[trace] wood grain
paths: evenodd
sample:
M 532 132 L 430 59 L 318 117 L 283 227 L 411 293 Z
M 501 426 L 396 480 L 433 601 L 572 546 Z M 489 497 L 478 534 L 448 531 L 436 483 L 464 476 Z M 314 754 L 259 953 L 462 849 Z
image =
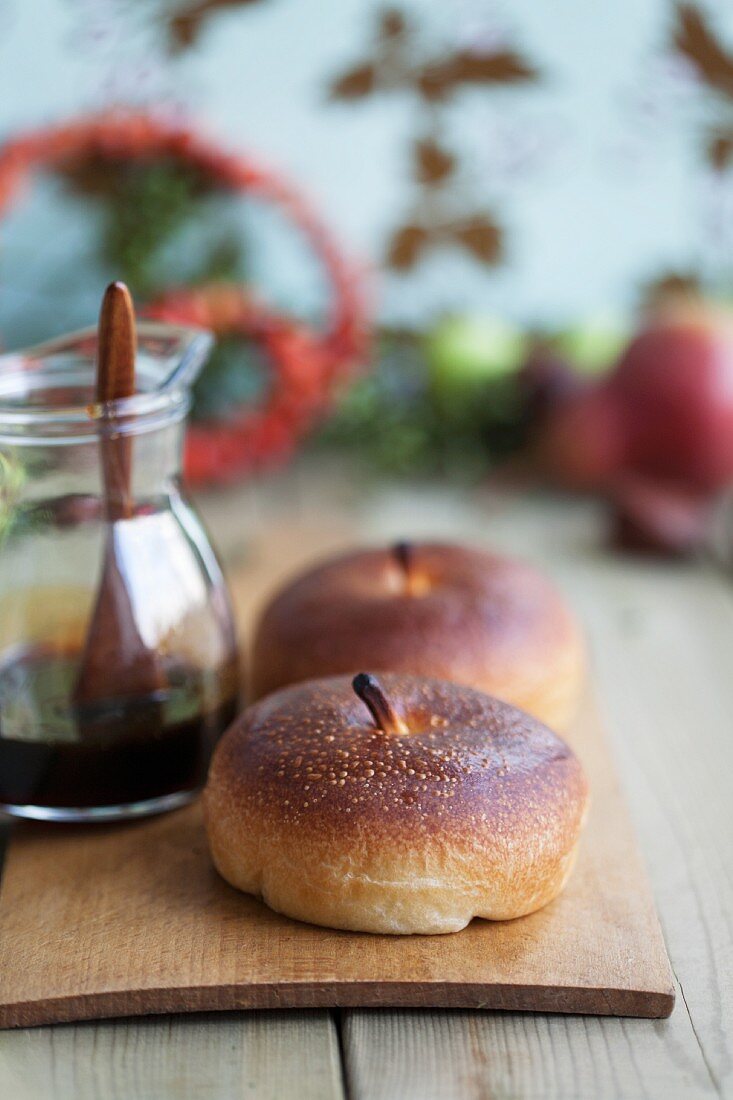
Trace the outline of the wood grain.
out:
M 501 1013 L 355 1010 L 345 1014 L 344 1041 L 348 1095 L 355 1100 L 477 1100 L 508 1097 L 555 1098 L 559 1100 L 632 1100 L 713 1097 L 717 1095 L 700 1059 L 694 1057 L 694 1038 L 683 1012 L 677 1011 L 666 1021 Z
M 97 402 L 107 402 L 130 396 L 135 392 L 135 368 L 137 348 L 136 328 L 134 307 L 129 290 L 124 283 L 114 282 L 107 287 L 101 305 L 98 328 Z
M 593 804 L 578 864 L 565 893 L 548 908 L 515 922 L 474 922 L 460 934 L 437 937 L 391 937 L 337 932 L 291 921 L 225 885 L 210 865 L 198 806 L 149 821 L 97 828 L 22 825 L 10 843 L 0 901 L 0 1025 L 8 1027 L 109 1016 L 212 1009 L 373 1005 L 473 1007 L 665 1017 L 673 1007 L 672 980 L 657 919 L 595 709 L 589 705 L 580 717 L 572 738 L 590 774 Z
M 657 899 L 678 988 L 678 1007 L 670 1019 L 651 1025 L 642 1021 L 478 1013 L 346 1012 L 343 1044 L 349 1093 L 359 1100 L 399 1097 L 409 1100 L 463 1100 L 467 1097 L 648 1098 L 733 1096 L 733 848 L 720 838 L 733 835 L 733 807 L 727 778 L 733 773 L 731 642 L 733 635 L 733 587 L 727 578 L 700 563 L 679 565 L 612 556 L 603 551 L 602 510 L 596 505 L 547 498 L 501 498 L 481 492 L 462 498 L 436 487 L 424 487 L 411 502 L 410 526 L 498 546 L 548 567 L 561 583 L 588 628 L 594 672 L 610 722 L 613 745 Z M 399 491 L 392 491 L 365 522 L 387 540 L 404 534 Z
M 123 282 L 114 282 L 107 287 L 101 305 L 98 328 L 96 401 L 102 404 L 132 397 L 136 388 L 135 380 L 137 347 L 135 311 L 130 292 Z M 130 487 L 132 446 L 131 437 L 124 435 L 113 437 L 102 435 L 100 442 L 107 514 L 109 520 L 130 518 Z
M 133 449 L 133 437 L 121 428 L 117 418 L 107 419 L 100 420 L 100 457 L 104 488 L 104 509 L 107 525 L 100 581 L 81 656 L 72 698 L 79 706 L 114 697 L 147 696 L 164 686 L 165 679 L 156 653 L 150 649 L 141 636 L 130 591 L 125 556 L 129 551 L 122 521 L 132 518 L 131 480 Z M 98 327 L 97 378 L 96 400 L 101 403 L 118 401 L 134 395 L 137 345 L 135 313 L 131 296 L 125 284 L 118 282 L 108 285 L 103 298 Z
M 723 840 L 733 834 L 730 776 L 733 771 L 731 640 L 733 636 L 733 584 L 700 565 L 666 566 L 613 558 L 602 550 L 602 510 L 595 505 L 542 497 L 510 498 L 430 484 L 369 483 L 346 467 L 309 460 L 282 474 L 202 498 L 203 513 L 226 560 L 240 565 L 238 600 L 248 615 L 262 602 L 267 586 L 307 556 L 359 541 L 436 536 L 496 545 L 550 567 L 589 626 L 595 671 L 633 820 L 653 886 L 679 987 L 677 1008 L 670 1019 L 661 1021 L 465 1011 L 345 1010 L 341 1012 L 344 1071 L 350 1096 L 363 1100 L 474 1100 L 557 1097 L 567 1100 L 733 1096 L 733 846 Z M 228 1095 L 278 1096 L 307 1095 L 311 1076 L 333 1072 L 329 1013 L 297 1013 L 309 1056 L 298 1041 L 289 1048 L 279 1042 L 279 1013 L 224 1014 L 14 1030 L 0 1034 L 0 1095 L 30 1100 L 124 1097 L 147 1099 L 144 1082 L 149 1077 L 158 1084 L 154 1100 L 200 1100 L 203 1080 L 216 1099 L 216 1078 L 232 1084 Z M 256 1061 L 241 1026 L 256 1018 L 260 1053 Z M 93 1076 L 98 1084 L 80 1092 L 77 1085 Z M 227 1041 L 212 1041 L 220 1027 Z
M 294 1011 L 138 1019 L 125 1023 L 82 1024 L 0 1033 L 0 1095 L 9 1100 L 45 1100 L 62 1097 L 84 1100 L 158 1100 L 165 1097 L 226 1100 L 250 1095 L 262 1100 L 296 1097 L 300 1100 L 341 1100 L 343 1094 L 336 1028 L 327 1011 L 293 1012 Z

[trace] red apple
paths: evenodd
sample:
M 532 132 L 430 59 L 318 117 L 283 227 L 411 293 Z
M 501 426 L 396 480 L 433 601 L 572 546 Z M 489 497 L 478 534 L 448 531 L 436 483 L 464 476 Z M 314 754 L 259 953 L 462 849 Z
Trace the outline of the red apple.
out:
M 623 409 L 623 424 L 628 446 L 627 467 L 651 477 L 679 481 L 693 489 L 712 491 L 733 481 L 733 319 L 730 314 L 699 304 L 662 315 L 633 341 L 609 381 L 610 390 Z
M 627 455 L 627 441 L 624 425 L 623 411 L 617 399 L 605 384 L 586 386 L 563 399 L 550 410 L 539 432 L 534 450 L 535 459 L 543 474 L 555 483 L 576 491 L 593 490 L 608 483 L 625 463 Z
M 560 401 L 549 412 L 539 430 L 534 452 L 543 472 L 556 482 L 577 489 L 608 489 L 620 474 L 632 472 L 651 480 L 676 483 L 695 493 L 713 493 L 733 480 L 733 315 L 703 303 L 687 304 L 668 309 L 652 318 L 630 345 L 615 370 L 600 383 Z

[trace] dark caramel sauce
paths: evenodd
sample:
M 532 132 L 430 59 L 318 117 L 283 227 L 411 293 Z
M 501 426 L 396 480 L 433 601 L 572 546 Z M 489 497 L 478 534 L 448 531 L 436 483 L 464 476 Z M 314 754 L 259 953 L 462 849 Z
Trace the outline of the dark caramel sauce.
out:
M 220 736 L 237 714 L 239 700 L 236 667 L 206 672 L 176 661 L 163 662 L 166 687 L 145 697 L 106 699 L 75 708 L 70 699 L 81 657 L 38 647 L 0 660 L 0 804 L 21 806 L 30 805 L 54 808 L 93 808 L 138 802 L 195 789 L 203 784 L 212 750 Z

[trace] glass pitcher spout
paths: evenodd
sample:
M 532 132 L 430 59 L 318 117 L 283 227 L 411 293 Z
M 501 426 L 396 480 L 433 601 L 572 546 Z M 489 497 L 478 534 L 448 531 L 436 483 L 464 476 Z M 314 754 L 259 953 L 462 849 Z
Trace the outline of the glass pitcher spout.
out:
M 143 392 L 164 392 L 181 387 L 190 388 L 198 376 L 213 346 L 214 340 L 210 331 L 189 326 L 182 326 L 150 321 L 140 321 L 137 326 L 138 350 L 136 369 L 139 389 Z M 96 327 L 90 327 L 23 349 L 0 356 L 0 375 L 5 376 L 0 387 L 0 394 L 7 388 L 8 377 L 20 371 L 30 371 L 42 364 L 44 369 L 62 369 L 72 361 L 78 369 L 95 365 L 98 333 Z
M 213 336 L 204 329 L 144 321 L 138 325 L 138 343 L 136 361 L 136 391 L 132 396 L 101 406 L 96 403 L 97 329 L 89 328 L 29 348 L 0 355 L 0 440 L 33 436 L 62 437 L 96 435 L 103 429 L 105 420 L 115 420 L 115 431 L 136 431 L 144 426 L 153 426 L 171 413 L 182 418 L 189 409 L 191 388 L 199 374 L 213 345 Z

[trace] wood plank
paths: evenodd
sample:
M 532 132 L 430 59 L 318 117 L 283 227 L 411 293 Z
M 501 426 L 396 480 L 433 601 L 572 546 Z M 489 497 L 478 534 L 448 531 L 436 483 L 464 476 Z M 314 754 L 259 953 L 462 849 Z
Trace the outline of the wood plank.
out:
M 459 1013 L 345 1012 L 344 1041 L 348 1080 L 354 1097 L 456 1098 L 493 1096 L 646 1097 L 733 1095 L 733 1024 L 731 975 L 733 852 L 723 838 L 733 836 L 733 805 L 728 792 L 733 768 L 731 646 L 733 635 L 733 589 L 728 580 L 699 566 L 668 566 L 609 556 L 601 547 L 602 516 L 597 505 L 476 496 L 474 507 L 456 515 L 456 500 L 443 503 L 438 492 L 432 510 L 435 533 L 497 545 L 551 567 L 589 627 L 596 676 L 611 723 L 615 751 L 657 897 L 671 958 L 682 987 L 679 1009 L 670 1020 L 652 1025 L 641 1021 Z M 404 530 L 397 504 L 378 513 L 379 532 L 387 539 Z
M 714 974 L 730 974 L 730 923 L 720 919 L 721 907 L 730 905 L 730 847 L 720 842 L 732 829 L 723 802 L 730 776 L 730 691 L 731 588 L 693 568 L 664 568 L 615 562 L 599 550 L 599 508 L 544 499 L 502 499 L 427 486 L 371 487 L 349 471 L 314 473 L 311 467 L 272 482 L 205 497 L 205 513 L 227 558 L 244 561 L 259 553 L 270 523 L 313 525 L 313 515 L 333 531 L 349 521 L 351 541 L 423 534 L 493 544 L 549 564 L 583 612 L 591 630 L 595 663 L 634 820 L 651 876 L 671 954 L 686 995 L 669 1021 L 648 1021 L 457 1012 L 344 1012 L 344 1035 L 354 1096 L 486 1097 L 490 1096 L 631 1097 L 731 1095 L 730 1009 Z M 0 1035 L 0 1051 L 22 1052 L 14 1063 L 18 1074 L 32 1071 L 36 1052 L 27 1039 L 76 1032 L 126 1034 L 136 1022 L 10 1032 Z M 695 752 L 696 727 L 687 719 L 704 693 L 717 718 L 705 729 L 705 775 L 695 758 L 696 786 L 703 780 L 702 797 L 718 807 L 702 810 L 685 781 L 684 755 Z M 114 1075 L 121 1096 L 135 1095 L 133 1064 L 118 1074 L 112 1046 L 105 1044 L 95 1059 L 100 1077 Z M 675 660 L 669 662 L 666 634 L 691 629 L 691 645 L 702 643 L 702 680 L 690 666 L 679 643 Z M 184 1020 L 191 1067 L 205 1061 L 210 1050 L 199 1016 Z M 219 1052 L 221 1074 L 238 1054 L 235 1044 Z M 651 655 L 656 663 L 655 683 L 636 672 Z M 664 706 L 666 680 L 676 681 L 675 708 Z M 674 834 L 667 823 L 667 803 L 680 806 Z M 659 608 L 668 605 L 679 612 L 659 623 Z M 715 918 L 704 936 L 698 910 Z M 674 753 L 664 751 L 664 733 L 672 728 Z M 159 1097 L 178 1095 L 179 1082 L 160 1090 Z M 713 852 L 724 864 L 724 876 L 710 863 Z M 724 752 L 719 761 L 708 767 L 711 750 Z M 0 1095 L 17 1095 L 5 1087 L 0 1075 Z M 90 1048 L 79 1047 L 79 1058 L 90 1057 Z M 256 603 L 254 589 L 243 598 Z M 74 1059 L 73 1046 L 62 1060 Z M 168 1021 L 146 1021 L 162 1028 Z
M 288 920 L 227 886 L 214 872 L 209 859 L 198 806 L 150 820 L 96 828 L 22 825 L 11 839 L 0 897 L 0 1024 L 10 1027 L 117 1015 L 214 1009 L 351 1005 L 468 1006 L 526 1010 L 665 1016 L 673 1006 L 672 980 L 654 908 L 595 710 L 590 705 L 579 718 L 572 739 L 589 772 L 594 797 L 577 867 L 563 895 L 544 910 L 513 922 L 475 921 L 460 934 L 431 937 L 396 937 L 336 932 Z
M 134 1019 L 122 1026 L 111 1023 L 77 1025 L 0 1033 L 0 1095 L 10 1100 L 131 1100 L 162 1100 L 165 1096 L 183 1100 L 226 1100 L 245 1095 L 270 1100 L 296 1096 L 302 1100 L 341 1100 L 343 1095 L 336 1029 L 328 1013 L 322 1011 Z
M 502 1013 L 452 1012 L 405 1012 L 352 1010 L 345 1014 L 343 1035 L 348 1093 L 351 1100 L 478 1100 L 496 1097 L 556 1098 L 560 1100 L 667 1100 L 707 1098 L 719 1095 L 703 1064 L 685 1035 L 690 1023 L 684 1013 L 676 1012 L 670 1020 L 658 1021 Z
M 635 822 L 645 848 L 681 995 L 679 1004 L 688 1017 L 697 1052 L 714 1087 L 723 1095 L 733 1095 L 733 844 L 733 800 L 729 791 L 733 767 L 733 666 L 730 650 L 733 638 L 733 588 L 728 579 L 711 571 L 620 563 L 609 568 L 594 568 L 580 576 L 576 594 L 597 641 L 595 657 L 597 675 L 605 686 L 624 684 L 624 690 L 606 691 L 619 758 L 633 807 Z M 609 610 L 604 628 L 598 616 L 598 596 Z

